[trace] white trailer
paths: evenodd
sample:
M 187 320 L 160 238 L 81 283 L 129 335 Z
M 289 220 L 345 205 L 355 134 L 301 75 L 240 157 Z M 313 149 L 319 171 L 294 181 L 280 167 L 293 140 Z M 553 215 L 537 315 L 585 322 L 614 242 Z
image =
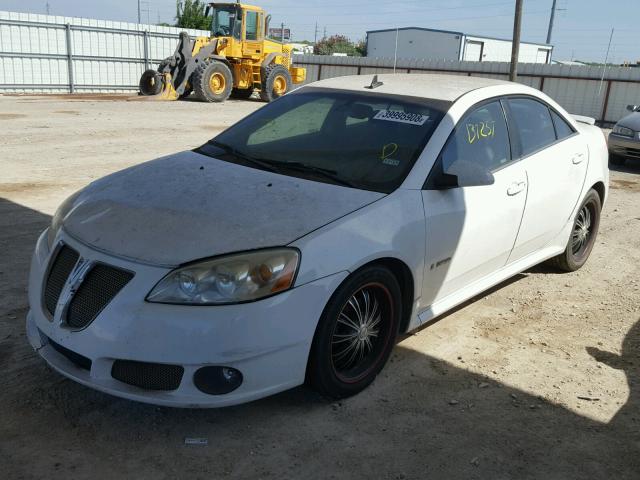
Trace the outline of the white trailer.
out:
M 416 59 L 480 61 L 509 62 L 511 58 L 511 40 L 466 34 L 462 32 L 440 30 L 417 27 L 406 27 L 402 28 L 367 31 L 367 56 L 381 58 Z M 519 62 L 526 63 L 550 63 L 553 46 L 541 43 L 520 42 Z

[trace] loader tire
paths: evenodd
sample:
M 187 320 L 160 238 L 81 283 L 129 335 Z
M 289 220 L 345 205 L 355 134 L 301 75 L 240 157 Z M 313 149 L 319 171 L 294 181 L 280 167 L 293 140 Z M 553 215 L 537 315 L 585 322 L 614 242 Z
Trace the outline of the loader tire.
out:
M 262 84 L 260 94 L 261 99 L 266 102 L 270 102 L 280 97 L 285 94 L 291 89 L 292 83 L 292 78 L 287 68 L 278 64 L 271 64 L 265 68 L 265 72 L 262 80 Z
M 222 102 L 227 100 L 231 93 L 233 85 L 233 77 L 230 69 L 223 62 L 215 61 L 206 61 L 200 64 L 191 76 L 190 82 L 196 95 L 201 101 L 212 102 Z
M 150 69 L 145 71 L 142 75 L 140 79 L 139 86 L 139 91 L 141 95 L 146 96 L 151 96 L 160 94 L 162 90 L 162 76 L 155 70 Z

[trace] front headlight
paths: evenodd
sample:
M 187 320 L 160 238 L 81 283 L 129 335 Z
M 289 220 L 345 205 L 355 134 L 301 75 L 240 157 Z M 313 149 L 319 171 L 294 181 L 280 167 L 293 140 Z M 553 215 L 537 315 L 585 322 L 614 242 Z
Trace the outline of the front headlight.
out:
M 199 262 L 179 268 L 171 272 L 158 283 L 147 296 L 146 300 L 150 302 L 192 305 L 215 305 L 254 301 L 290 289 L 293 285 L 299 262 L 300 255 L 297 250 L 289 248 L 280 248 L 230 255 Z
M 51 249 L 65 218 L 71 210 L 74 203 L 81 192 L 79 190 L 67 198 L 58 208 L 53 216 L 51 224 L 47 233 L 47 240 L 49 249 Z
M 616 124 L 613 128 L 613 133 L 619 135 L 624 136 L 633 137 L 635 132 L 631 129 Z

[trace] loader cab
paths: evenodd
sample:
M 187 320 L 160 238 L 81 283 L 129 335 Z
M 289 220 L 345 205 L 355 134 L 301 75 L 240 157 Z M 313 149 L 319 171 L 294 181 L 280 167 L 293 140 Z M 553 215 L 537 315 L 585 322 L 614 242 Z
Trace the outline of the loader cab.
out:
M 210 8 L 212 12 L 212 23 L 211 32 L 214 37 L 232 37 L 236 40 L 240 41 L 242 38 L 242 27 L 243 15 L 242 10 L 238 4 L 210 4 Z
M 261 8 L 237 3 L 233 4 L 223 4 L 211 3 L 208 8 L 212 11 L 212 25 L 211 30 L 214 37 L 231 37 L 236 40 L 246 42 L 262 42 L 265 37 L 268 19 Z

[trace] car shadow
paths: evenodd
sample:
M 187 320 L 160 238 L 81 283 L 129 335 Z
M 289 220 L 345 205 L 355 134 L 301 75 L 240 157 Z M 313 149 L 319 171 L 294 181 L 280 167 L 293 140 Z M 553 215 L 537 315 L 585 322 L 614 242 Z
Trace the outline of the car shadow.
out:
M 640 319 L 625 336 L 620 356 L 591 346 L 586 351 L 604 367 L 623 370 L 631 393 L 628 400 L 609 423 L 598 422 L 529 391 L 522 390 L 416 350 L 407 342 L 399 342 L 389 363 L 371 387 L 355 397 L 338 401 L 325 400 L 304 386 L 245 405 L 214 410 L 187 410 L 158 407 L 119 399 L 79 385 L 50 370 L 28 344 L 24 334 L 24 317 L 27 310 L 25 290 L 30 256 L 37 236 L 50 222 L 49 216 L 0 198 L 0 294 L 0 361 L 4 380 L 0 395 L 0 453 L 5 478 L 239 478 L 526 479 L 637 479 L 640 468 Z M 185 437 L 206 438 L 207 446 L 185 446 Z M 526 277 L 523 273 L 493 289 Z M 600 392 L 601 401 L 616 393 Z M 598 389 L 587 384 L 583 389 Z M 457 308 L 464 309 L 472 300 Z

